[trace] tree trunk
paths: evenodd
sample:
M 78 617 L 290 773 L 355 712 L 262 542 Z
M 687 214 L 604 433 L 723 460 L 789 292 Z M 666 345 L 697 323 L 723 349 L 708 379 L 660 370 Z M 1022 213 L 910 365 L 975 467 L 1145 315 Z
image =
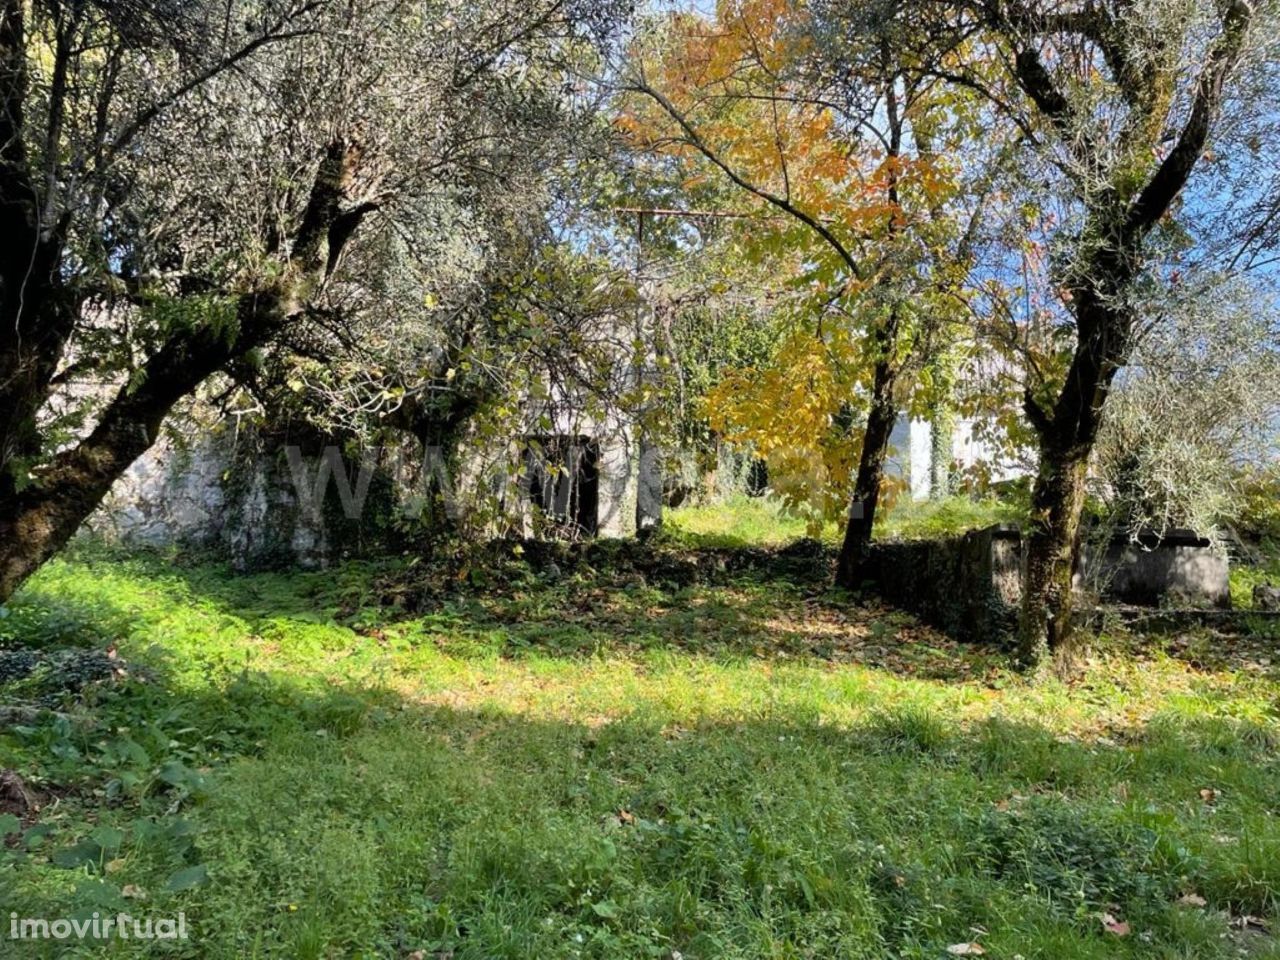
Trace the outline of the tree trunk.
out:
M 847 589 L 857 589 L 865 578 L 865 563 L 869 549 L 893 429 L 898 417 L 894 399 L 899 367 L 889 358 L 884 357 L 876 364 L 871 407 L 868 417 L 851 507 L 837 566 L 836 584 Z M 889 336 L 896 340 L 895 330 Z
M 1072 582 L 1078 558 L 1078 542 L 1088 464 L 1101 426 L 1104 407 L 1116 374 L 1128 362 L 1138 318 L 1128 309 L 1116 309 L 1092 288 L 1082 287 L 1073 292 L 1079 338 L 1061 390 L 1050 413 L 1028 391 L 1024 399 L 1025 410 L 1039 438 L 1040 463 L 1033 489 L 1031 528 L 1028 540 L 1019 641 L 1021 666 L 1037 673 L 1054 657 L 1061 672 L 1068 672 L 1076 654 L 1071 618 Z M 1110 290 L 1123 290 L 1130 277 L 1113 261 L 1105 261 L 1095 274 L 1110 282 Z
M 956 426 L 956 417 L 949 400 L 942 400 L 937 403 L 931 422 L 929 496 L 931 500 L 942 500 L 952 495 L 957 484 L 953 471 L 954 449 L 954 437 Z
M 93 513 L 116 480 L 155 443 L 161 424 L 176 403 L 254 342 L 243 338 L 231 341 L 219 332 L 207 328 L 173 339 L 147 362 L 140 382 L 124 386 L 105 409 L 95 429 L 78 445 L 57 455 L 27 489 L 0 500 L 0 604 L 8 600 L 21 584 L 68 542 L 83 522 Z M 249 326 L 262 332 L 270 327 L 260 322 Z M 255 308 L 262 310 L 264 303 L 259 298 Z
M 866 577 L 865 570 L 892 433 L 897 417 L 895 395 L 901 364 L 897 356 L 902 319 L 899 306 L 895 302 L 882 324 L 873 329 L 873 341 L 877 351 L 870 406 L 850 512 L 837 565 L 836 584 L 847 589 L 858 589 Z M 903 126 L 895 71 L 886 69 L 885 109 L 889 135 L 887 154 L 896 161 L 902 156 Z M 886 200 L 894 208 L 901 206 L 897 173 L 889 173 Z M 882 48 L 883 64 L 887 68 L 892 61 L 892 53 L 886 40 Z M 891 219 L 888 230 L 891 239 L 900 231 L 896 217 Z
M 43 450 L 38 415 L 47 400 L 68 340 L 81 313 L 81 301 L 59 281 L 61 233 L 47 241 L 38 232 L 38 212 L 28 204 L 14 202 L 0 217 L 0 496 L 11 495 Z
M 1041 466 L 1034 485 L 1032 523 L 1027 542 L 1019 659 L 1026 668 L 1037 672 L 1054 661 L 1061 672 L 1069 672 L 1076 657 L 1076 643 L 1072 628 L 1073 580 L 1078 561 L 1080 523 L 1084 502 L 1088 449 L 1078 447 L 1059 450 L 1047 441 L 1041 441 Z

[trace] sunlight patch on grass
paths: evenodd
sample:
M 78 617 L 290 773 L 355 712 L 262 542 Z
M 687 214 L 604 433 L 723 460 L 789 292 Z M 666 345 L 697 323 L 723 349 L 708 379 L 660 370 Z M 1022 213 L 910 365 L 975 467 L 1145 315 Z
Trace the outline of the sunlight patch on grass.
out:
M 737 496 L 723 501 L 683 507 L 669 512 L 664 520 L 665 528 L 676 538 L 691 545 L 736 547 L 743 546 L 779 546 L 808 536 L 805 519 L 786 515 L 781 502 L 771 497 Z M 837 542 L 840 532 L 836 524 L 826 524 L 820 539 L 831 544 Z
M 1013 505 L 994 499 L 976 500 L 964 497 L 952 497 L 940 500 L 913 501 L 908 497 L 903 497 L 877 522 L 876 537 L 883 539 L 930 539 L 960 535 L 969 531 L 1006 523 L 1018 524 L 1023 518 L 1021 510 Z
M 771 498 L 736 497 L 722 502 L 685 507 L 669 512 L 666 519 L 667 529 L 677 541 L 699 546 L 778 546 L 806 537 L 809 533 L 803 520 L 786 515 L 780 502 Z M 927 539 L 954 536 L 973 530 L 1004 523 L 1019 523 L 1025 518 L 1018 507 L 995 499 L 977 500 L 961 497 L 916 502 L 903 496 L 877 519 L 875 534 L 878 539 Z M 843 531 L 839 524 L 829 523 L 823 527 L 820 539 L 830 545 L 838 545 Z
M 451 598 L 424 612 L 379 604 L 398 567 L 355 565 L 317 574 L 231 577 L 225 569 L 139 561 L 50 564 L 19 599 L 29 623 L 47 623 L 43 609 L 75 629 L 32 629 L 31 642 L 61 644 L 70 636 L 116 646 L 133 677 L 57 703 L 59 713 L 0 734 L 0 766 L 18 770 L 49 803 L 0 858 L 9 903 L 22 912 L 138 907 L 122 891 L 145 891 L 148 912 L 187 911 L 199 936 L 193 957 L 372 956 L 671 958 L 822 956 L 939 958 L 949 944 L 979 940 L 992 957 L 1276 956 L 1242 917 L 1276 923 L 1280 856 L 1279 679 L 1220 643 L 1215 665 L 1119 640 L 1102 646 L 1079 683 L 1030 686 L 1006 670 L 1001 652 L 957 644 L 892 610 L 853 606 L 808 584 L 744 575 L 725 583 L 680 586 L 574 573 Z M 208 881 L 171 891 L 173 878 L 202 865 Z M 1126 937 L 1106 931 L 1106 914 L 1129 924 Z M 51 831 L 28 850 L 28 833 L 41 823 Z

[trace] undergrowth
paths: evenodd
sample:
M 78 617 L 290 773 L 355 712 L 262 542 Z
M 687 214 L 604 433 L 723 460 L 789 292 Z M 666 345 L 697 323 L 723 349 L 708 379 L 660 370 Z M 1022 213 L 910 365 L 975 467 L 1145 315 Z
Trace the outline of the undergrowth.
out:
M 190 941 L 101 945 L 3 942 L 6 956 L 602 958 L 948 957 L 948 947 L 976 943 L 991 957 L 1280 957 L 1272 934 L 1280 888 L 1280 724 L 1276 668 L 1254 645 L 1103 644 L 1077 683 L 1027 686 L 994 650 L 959 645 L 890 609 L 852 604 L 812 572 L 830 553 L 804 546 L 775 554 L 727 551 L 650 563 L 618 546 L 532 558 L 517 551 L 442 574 L 405 561 L 237 577 L 221 566 L 101 557 L 52 562 L 7 609 L 0 645 L 48 663 L 2 685 L 0 903 L 20 916 L 90 916 L 93 911 L 188 917 Z M 67 676 L 55 666 L 89 653 L 109 668 Z

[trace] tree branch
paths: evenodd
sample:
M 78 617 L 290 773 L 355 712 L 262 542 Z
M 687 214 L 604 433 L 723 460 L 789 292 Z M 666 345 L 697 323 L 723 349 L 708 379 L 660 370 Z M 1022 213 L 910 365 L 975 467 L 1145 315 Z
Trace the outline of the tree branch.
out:
M 862 267 L 849 250 L 821 220 L 798 207 L 789 200 L 751 182 L 735 170 L 713 150 L 698 133 L 689 121 L 666 96 L 642 80 L 633 81 L 630 88 L 651 98 L 674 120 L 684 133 L 689 143 L 740 188 L 778 208 L 810 228 L 830 246 L 851 271 L 855 278 L 861 281 L 865 279 Z
M 1167 211 L 1186 183 L 1195 165 L 1203 154 L 1213 121 L 1221 105 L 1225 80 L 1240 59 L 1246 34 L 1255 10 L 1246 0 L 1230 0 L 1223 16 L 1223 31 L 1198 79 L 1191 113 L 1175 145 L 1128 211 L 1124 226 L 1125 235 L 1136 239 L 1148 232 Z
M 218 76 L 236 67 L 262 48 L 272 44 L 308 35 L 312 32 L 306 29 L 286 30 L 286 26 L 325 5 L 329 0 L 311 0 L 300 7 L 281 16 L 273 26 L 230 55 L 200 71 L 173 91 L 141 110 L 121 128 L 102 153 L 102 166 L 108 166 L 121 151 L 147 126 L 171 106 L 192 92 Z

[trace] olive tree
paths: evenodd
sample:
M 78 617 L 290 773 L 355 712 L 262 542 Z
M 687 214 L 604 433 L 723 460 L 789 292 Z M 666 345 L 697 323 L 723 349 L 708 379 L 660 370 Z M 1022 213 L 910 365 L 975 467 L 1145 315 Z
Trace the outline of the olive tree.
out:
M 1242 468 L 1267 462 L 1276 456 L 1276 426 L 1280 421 L 1280 396 L 1274 386 L 1280 378 L 1280 310 L 1269 291 L 1241 280 L 1212 275 L 1194 282 L 1182 281 L 1143 309 L 1148 319 L 1129 366 L 1117 380 L 1095 451 L 1092 475 L 1099 500 L 1109 509 L 1108 533 L 1118 529 L 1134 536 L 1182 526 L 1210 533 L 1231 523 L 1241 506 L 1237 481 Z
M 447 0 L 293 0 L 83 2 L 4 0 L 0 22 L 0 426 L 0 603 L 67 541 L 126 468 L 153 444 L 165 415 L 219 371 L 251 372 L 281 346 L 330 360 L 337 346 L 364 343 L 382 303 L 379 266 L 394 234 L 417 250 L 443 246 L 451 230 L 471 230 L 492 245 L 520 233 L 520 197 L 529 195 L 537 131 L 559 121 L 561 101 L 572 89 L 562 53 L 606 32 L 616 8 L 562 0 L 502 1 L 478 7 Z M 507 233 L 484 235 L 484 224 L 502 224 Z
M 1026 304 L 1020 323 L 1025 336 L 1023 410 L 1036 435 L 1040 462 L 1034 483 L 1021 630 L 1021 659 L 1031 667 L 1072 661 L 1072 584 L 1089 466 L 1115 379 L 1133 357 L 1151 286 L 1168 289 L 1188 244 L 1204 242 L 1197 228 L 1212 220 L 1211 205 L 1193 200 L 1197 181 L 1208 184 L 1207 159 L 1243 126 L 1242 118 L 1266 109 L 1265 90 L 1280 35 L 1280 16 L 1271 0 L 963 0 L 957 3 L 923 3 L 884 12 L 888 22 L 909 27 L 892 33 L 904 55 L 944 82 L 982 95 L 990 105 L 990 120 L 1017 131 L 1023 150 L 1020 177 L 1005 184 L 1008 222 L 1025 224 L 1024 243 L 1012 245 L 1002 280 Z M 1270 149 L 1264 144 L 1239 150 L 1236 178 L 1258 177 Z

